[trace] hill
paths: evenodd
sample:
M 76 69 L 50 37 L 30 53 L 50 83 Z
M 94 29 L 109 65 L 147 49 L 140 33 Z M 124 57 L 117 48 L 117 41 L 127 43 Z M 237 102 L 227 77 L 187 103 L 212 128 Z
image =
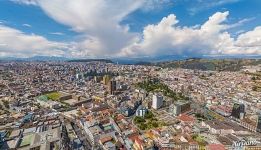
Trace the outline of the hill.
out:
M 239 71 L 244 66 L 252 65 L 256 65 L 261 64 L 261 59 L 204 59 L 196 58 L 192 58 L 190 59 L 174 61 L 170 61 L 164 62 L 154 63 L 154 65 L 164 68 L 175 68 L 194 69 L 202 70 L 221 71 Z
M 106 59 L 73 59 L 75 60 L 70 60 L 67 62 L 96 62 L 96 61 L 108 63 L 113 63 L 113 61 Z

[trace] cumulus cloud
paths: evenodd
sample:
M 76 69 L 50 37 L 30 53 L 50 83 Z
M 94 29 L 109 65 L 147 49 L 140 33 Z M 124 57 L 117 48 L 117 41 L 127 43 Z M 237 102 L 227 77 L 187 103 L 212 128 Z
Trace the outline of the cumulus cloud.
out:
M 28 57 L 36 55 L 47 55 L 60 56 L 64 55 L 64 52 L 69 48 L 67 44 L 55 42 L 50 41 L 45 38 L 44 37 L 32 34 L 30 35 L 22 32 L 13 28 L 8 27 L 3 25 L 0 25 L 0 56 L 2 57 L 7 56 Z
M 115 54 L 120 49 L 136 40 L 136 33 L 130 33 L 128 26 L 121 26 L 120 23 L 128 14 L 139 8 L 143 5 L 144 1 L 140 0 L 117 0 L 119 1 L 111 0 L 73 0 L 39 0 L 38 4 L 46 13 L 49 16 L 58 22 L 66 25 L 71 27 L 75 31 L 84 35 L 82 36 L 86 38 L 80 40 L 78 45 L 78 49 L 82 51 L 86 51 L 85 54 L 91 54 L 95 55 L 100 54 L 108 55 Z
M 188 55 L 200 55 L 205 54 L 209 55 L 226 54 L 261 54 L 260 39 L 261 35 L 260 31 L 260 27 L 258 27 L 253 30 L 239 35 L 237 39 L 232 38 L 230 34 L 225 30 L 232 26 L 224 23 L 227 19 L 229 12 L 227 11 L 225 12 L 218 12 L 211 16 L 209 18 L 203 25 L 195 27 L 183 27 L 177 26 L 178 21 L 175 15 L 171 14 L 168 16 L 163 18 L 158 24 L 154 25 L 154 24 L 146 26 L 144 29 L 142 37 L 139 42 L 137 42 L 125 48 L 121 51 L 120 55 L 126 56 L 135 55 L 156 55 L 165 54 Z
M 257 27 L 252 31 L 247 32 L 238 36 L 236 43 L 237 46 L 244 47 L 251 47 L 255 48 L 253 47 L 261 48 L 261 26 L 260 26 L 258 27 Z M 260 50 L 261 52 L 261 49 L 259 49 Z
M 201 55 L 205 54 L 209 55 L 226 54 L 260 54 L 260 45 L 257 44 L 260 40 L 260 26 L 251 31 L 239 34 L 237 38 L 233 38 L 226 30 L 243 24 L 250 19 L 242 20 L 234 24 L 226 24 L 226 22 L 229 12 L 218 12 L 211 16 L 206 22 L 201 25 L 197 25 L 189 27 L 185 27 L 178 26 L 178 20 L 174 14 L 165 17 L 157 24 L 146 25 L 142 33 L 134 33 L 129 31 L 128 25 L 122 25 L 121 22 L 131 13 L 139 9 L 156 9 L 158 4 L 167 3 L 171 1 L 165 0 L 161 1 L 157 0 L 72 0 L 11 0 L 19 4 L 34 5 L 39 7 L 50 17 L 56 21 L 69 27 L 80 35 L 77 41 L 73 41 L 67 44 L 48 41 L 47 39 L 43 38 L 43 43 L 49 43 L 47 48 L 45 44 L 45 49 L 51 50 L 53 49 L 57 50 L 57 47 L 62 46 L 62 50 L 58 49 L 61 55 L 65 50 L 67 55 L 75 57 L 106 56 L 130 56 L 153 55 L 165 55 L 169 54 L 184 55 Z M 226 1 L 222 1 L 211 5 L 221 5 Z M 33 47 L 37 53 L 41 51 Z M 36 35 L 22 35 L 33 37 Z M 23 41 L 31 46 L 28 41 Z M 49 46 L 54 44 L 56 46 Z
M 107 55 L 115 55 L 123 48 L 137 41 L 139 33 L 130 33 L 128 25 L 121 25 L 121 21 L 128 15 L 134 11 L 138 9 L 150 10 L 155 9 L 171 1 L 167 0 L 102 0 L 37 0 L 11 0 L 20 4 L 32 5 L 36 5 L 40 7 L 47 15 L 55 20 L 60 23 L 71 27 L 73 31 L 78 32 L 83 38 L 78 41 L 77 42 L 76 48 L 79 49 L 80 53 L 86 55 L 80 55 L 83 56 L 98 55 L 102 54 L 106 56 Z

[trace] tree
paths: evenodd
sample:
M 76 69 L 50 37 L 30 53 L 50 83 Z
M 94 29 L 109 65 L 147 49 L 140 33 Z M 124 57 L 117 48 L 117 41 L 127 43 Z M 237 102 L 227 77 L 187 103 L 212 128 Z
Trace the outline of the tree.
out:
M 145 130 L 147 127 L 147 125 L 143 123 L 142 122 L 139 126 L 139 127 L 141 130 Z
M 150 111 L 144 115 L 145 120 L 146 119 L 150 119 L 154 117 L 153 113 Z
M 8 109 L 10 108 L 9 103 L 8 101 L 4 100 L 3 101 L 4 106 Z
M 155 121 L 153 121 L 152 124 L 153 127 L 156 128 L 160 125 Z
M 141 118 L 143 117 L 137 116 L 134 118 L 134 123 L 137 124 L 139 124 L 145 122 L 145 119 Z

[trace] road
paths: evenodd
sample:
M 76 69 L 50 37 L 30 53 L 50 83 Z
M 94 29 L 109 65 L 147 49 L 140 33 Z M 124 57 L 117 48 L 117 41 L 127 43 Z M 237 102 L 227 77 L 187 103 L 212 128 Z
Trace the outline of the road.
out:
M 82 143 L 85 149 L 86 150 L 92 150 L 92 146 L 88 140 L 88 139 L 87 135 L 83 134 L 84 133 L 81 128 L 79 128 L 76 124 L 72 122 L 73 123 L 71 123 L 74 130 L 76 134 Z

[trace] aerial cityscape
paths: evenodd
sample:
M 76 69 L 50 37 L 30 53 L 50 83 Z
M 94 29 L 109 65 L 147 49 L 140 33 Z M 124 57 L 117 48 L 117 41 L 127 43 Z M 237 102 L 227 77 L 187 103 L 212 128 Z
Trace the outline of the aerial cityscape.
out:
M 3 0 L 0 3 L 0 150 L 184 150 L 261 150 L 261 1 L 256 0 L 117 0 Z

